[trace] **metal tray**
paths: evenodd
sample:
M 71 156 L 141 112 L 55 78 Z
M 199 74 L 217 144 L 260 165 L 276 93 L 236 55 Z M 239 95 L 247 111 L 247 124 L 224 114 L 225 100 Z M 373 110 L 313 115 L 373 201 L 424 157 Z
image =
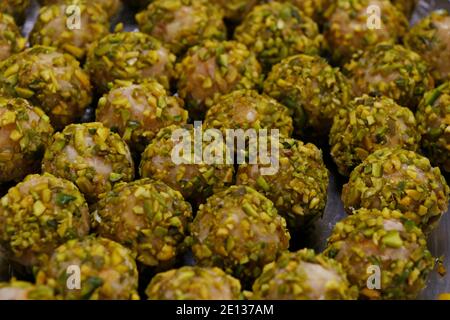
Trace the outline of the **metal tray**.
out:
M 328 200 L 325 212 L 322 219 L 317 221 L 311 230 L 308 232 L 307 237 L 304 241 L 305 246 L 313 248 L 318 251 L 322 251 L 326 245 L 326 239 L 330 234 L 335 224 L 346 216 L 340 195 L 344 181 L 337 173 L 336 168 L 328 155 L 328 151 L 324 150 L 325 161 L 330 172 L 330 179 L 328 191 Z M 446 269 L 450 271 L 450 210 L 443 217 L 438 228 L 430 235 L 428 243 L 430 250 L 435 257 L 443 257 L 443 262 Z M 436 299 L 439 293 L 450 292 L 450 273 L 442 277 L 435 270 L 430 276 L 428 280 L 428 284 L 419 297 L 419 299 Z M 450 0 L 420 0 L 419 4 L 415 11 L 411 20 L 411 24 L 413 24 L 433 10 L 444 8 L 450 10 Z M 123 22 L 125 31 L 132 31 L 137 29 L 133 16 L 134 14 L 130 9 L 125 6 L 113 21 L 112 26 L 119 22 Z M 23 27 L 23 31 L 24 35 L 28 35 L 32 28 L 37 17 L 39 5 L 33 0 L 33 4 L 28 13 L 28 18 Z M 0 281 L 8 279 L 12 271 L 11 267 L 7 265 L 6 261 L 0 255 Z M 5 191 L 7 190 L 0 190 L 0 197 Z M 92 115 L 92 109 L 87 116 Z M 449 176 L 447 177 L 448 184 L 450 182 Z

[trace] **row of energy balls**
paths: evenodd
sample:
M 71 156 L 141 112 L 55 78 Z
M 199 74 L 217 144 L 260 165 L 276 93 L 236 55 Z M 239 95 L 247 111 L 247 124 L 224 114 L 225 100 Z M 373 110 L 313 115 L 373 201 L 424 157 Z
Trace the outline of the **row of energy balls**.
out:
M 108 32 L 100 20 L 103 11 L 106 23 L 117 7 L 113 1 L 77 2 L 83 13 L 83 29 L 65 30 L 65 4 L 41 8 L 37 24 L 30 37 L 32 48 L 22 51 L 25 42 L 15 33 L 3 32 L 6 45 L 14 54 L 0 64 L 1 109 L 0 181 L 21 180 L 26 173 L 37 172 L 43 149 L 42 175 L 29 175 L 2 198 L 0 210 L 0 242 L 2 251 L 13 264 L 34 270 L 37 285 L 14 281 L 2 285 L 3 293 L 22 298 L 124 299 L 137 298 L 138 268 L 163 271 L 178 265 L 182 253 L 191 248 L 198 266 L 187 266 L 156 275 L 147 289 L 148 297 L 156 299 L 206 298 L 229 299 L 242 297 L 239 279 L 246 289 L 254 282 L 251 298 L 292 299 L 342 299 L 363 298 L 415 298 L 434 264 L 423 236 L 435 226 L 447 206 L 449 190 L 438 168 L 433 168 L 427 159 L 415 153 L 423 134 L 423 146 L 434 163 L 448 171 L 448 122 L 449 90 L 445 75 L 448 35 L 443 31 L 449 23 L 448 12 L 437 12 L 426 18 L 409 32 L 403 41 L 422 55 L 395 43 L 407 31 L 401 29 L 404 16 L 388 1 L 379 1 L 387 15 L 383 31 L 366 30 L 366 8 L 372 1 L 335 1 L 326 7 L 321 1 L 284 3 L 273 2 L 253 7 L 236 29 L 233 41 L 227 41 L 222 10 L 207 1 L 156 0 L 136 16 L 142 32 Z M 218 129 L 279 128 L 280 170 L 276 176 L 262 176 L 258 165 L 241 165 L 236 171 L 229 165 L 175 165 L 171 159 L 173 130 L 182 127 L 192 131 L 186 109 L 194 119 L 205 115 L 205 127 Z M 342 197 L 351 216 L 336 225 L 324 255 L 308 250 L 288 254 L 289 234 L 321 216 L 325 206 L 328 175 L 319 148 L 290 138 L 294 130 L 301 136 L 318 140 L 331 134 L 332 155 L 343 175 L 351 175 Z M 74 124 L 92 100 L 92 85 L 100 96 L 96 113 L 97 123 Z M 373 263 L 382 266 L 382 290 L 369 290 L 366 285 L 366 267 Z M 81 266 L 82 290 L 69 290 L 65 284 L 69 265 Z M 226 1 L 226 17 L 237 22 L 249 7 L 239 5 L 243 1 Z M 326 47 L 318 26 L 309 16 L 322 25 L 334 64 L 345 64 L 342 73 L 317 55 Z M 140 180 L 134 181 L 133 154 L 142 153 Z M 418 132 L 412 111 L 416 106 L 422 129 Z M 171 81 L 176 79 L 178 96 L 170 95 Z M 188 201 L 201 204 L 195 218 Z M 257 92 L 266 73 L 262 95 Z M 82 70 L 77 59 L 86 64 Z M 99 237 L 88 236 L 91 231 Z

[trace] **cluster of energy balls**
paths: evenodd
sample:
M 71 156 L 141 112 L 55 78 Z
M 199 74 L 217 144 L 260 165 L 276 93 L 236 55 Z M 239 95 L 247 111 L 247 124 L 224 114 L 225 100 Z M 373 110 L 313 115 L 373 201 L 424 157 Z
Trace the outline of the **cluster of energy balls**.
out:
M 0 299 L 414 299 L 421 292 L 436 261 L 427 248 L 426 238 L 448 208 L 450 190 L 444 177 L 450 173 L 450 12 L 437 10 L 410 27 L 409 22 L 417 0 L 132 0 L 40 0 L 37 21 L 26 39 L 21 30 L 31 0 L 0 0 L 0 239 L 0 260 L 6 259 L 13 270 L 12 278 L 0 284 Z M 261 174 L 267 165 L 261 157 L 256 163 L 175 162 L 172 155 L 179 149 L 175 133 L 196 134 L 195 121 L 203 121 L 203 128 L 225 135 L 230 130 L 278 130 L 279 136 L 265 142 L 279 152 L 277 173 Z M 322 218 L 327 202 L 329 170 L 335 168 L 346 182 L 341 195 L 348 217 L 336 224 L 323 253 L 299 246 L 296 235 L 310 233 L 316 220 Z M 118 18 L 123 10 L 134 10 L 138 31 L 126 31 Z M 375 265 L 381 269 L 381 289 L 367 287 L 368 268 Z M 81 285 L 74 288 L 67 286 L 72 268 L 79 268 Z M 374 17 L 367 8 L 377 5 L 383 15 Z M 79 15 L 78 26 L 73 27 L 73 5 Z M 248 154 L 237 146 L 230 157 Z M 334 163 L 325 165 L 324 153 L 330 154 Z M 371 28 L 370 19 L 378 19 L 378 27 Z M 183 159 L 196 157 L 194 148 Z M 202 140 L 204 150 L 212 146 Z

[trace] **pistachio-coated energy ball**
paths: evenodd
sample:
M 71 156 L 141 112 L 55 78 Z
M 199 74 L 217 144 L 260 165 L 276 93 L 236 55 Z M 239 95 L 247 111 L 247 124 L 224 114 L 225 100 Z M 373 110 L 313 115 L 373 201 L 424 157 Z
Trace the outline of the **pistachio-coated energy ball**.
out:
M 185 266 L 178 269 L 173 269 L 156 275 L 151 281 L 146 290 L 146 294 L 150 300 L 237 300 L 241 299 L 241 284 L 238 280 L 227 274 L 220 269 L 215 267 L 211 268 Z
M 340 262 L 351 284 L 358 287 L 361 299 L 415 299 L 426 284 L 428 274 L 434 269 L 434 259 L 427 248 L 426 238 L 420 229 L 414 223 L 407 219 L 398 211 L 385 208 L 381 210 L 361 208 L 352 215 L 337 223 L 328 241 L 328 245 L 324 254 Z
M 206 203 L 201 205 L 191 227 L 193 241 L 192 250 L 197 263 L 201 266 L 216 266 L 233 275 L 245 283 L 252 281 L 261 274 L 263 266 L 273 261 L 284 251 L 288 249 L 290 236 L 286 228 L 286 222 L 277 212 L 272 202 L 252 188 L 244 186 L 233 186 L 228 189 L 211 196 Z
M 42 175 L 28 175 L 25 180 L 9 190 L 7 194 L 0 200 L 0 248 L 10 260 L 19 265 L 27 267 L 42 265 L 49 257 L 54 249 L 68 240 L 84 237 L 88 234 L 90 228 L 88 207 L 84 197 L 73 183 L 46 173 Z
M 369 156 L 351 173 L 349 181 L 343 188 L 342 197 L 346 211 L 350 213 L 359 208 L 380 209 L 387 208 L 400 211 L 404 214 L 405 218 L 412 221 L 427 233 L 436 227 L 441 217 L 448 208 L 450 190 L 438 167 L 432 167 L 428 159 L 414 152 L 398 148 L 384 148 L 374 152 Z

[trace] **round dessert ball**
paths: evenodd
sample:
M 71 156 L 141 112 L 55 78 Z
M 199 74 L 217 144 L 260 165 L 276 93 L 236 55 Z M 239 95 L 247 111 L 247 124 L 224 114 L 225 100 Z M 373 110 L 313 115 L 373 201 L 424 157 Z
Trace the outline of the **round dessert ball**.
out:
M 27 282 L 13 279 L 8 282 L 0 282 L 0 300 L 54 300 L 55 298 L 54 293 L 52 289 L 46 286 L 41 285 L 37 285 Z
M 427 63 L 416 53 L 407 49 L 400 45 L 380 44 L 366 51 L 354 56 L 354 59 L 346 65 L 344 71 L 350 79 L 352 84 L 354 96 L 360 97 L 364 94 L 375 95 L 383 95 L 391 98 L 400 105 L 414 110 L 417 106 L 424 93 L 434 87 L 434 82 L 429 71 Z
M 327 202 L 328 172 L 323 161 L 321 150 L 311 143 L 305 144 L 303 142 L 293 139 L 281 137 L 278 141 L 271 139 L 270 144 L 277 143 L 279 168 L 274 167 L 277 171 L 271 174 L 264 175 L 261 169 L 268 166 L 259 164 L 241 164 L 238 169 L 236 181 L 237 185 L 245 185 L 255 189 L 272 201 L 279 214 L 285 218 L 288 226 L 292 232 L 304 226 L 310 225 L 312 221 L 322 216 Z
M 0 1 L 0 12 L 8 15 L 13 16 L 18 25 L 20 25 L 24 22 L 25 18 L 25 12 L 28 8 L 30 5 L 31 1 L 29 0 L 4 0 Z
M 78 120 L 92 100 L 91 83 L 88 75 L 81 69 L 78 61 L 70 55 L 61 53 L 54 48 L 42 46 L 35 46 L 20 53 L 13 55 L 0 64 L 0 92 L 5 95 L 27 99 L 34 105 L 41 108 L 50 118 L 52 125 L 57 129 L 61 129 L 66 125 Z
M 285 59 L 273 67 L 264 83 L 264 92 L 289 108 L 293 116 L 296 132 L 303 136 L 315 138 L 320 138 L 327 137 L 332 124 L 334 115 L 350 101 L 350 85 L 347 80 L 338 69 L 330 66 L 325 59 L 318 56 L 296 55 Z
M 110 191 L 114 185 L 120 181 L 125 182 L 134 180 L 134 166 L 129 149 L 125 142 L 119 136 L 111 131 L 100 123 L 86 123 L 84 124 L 74 124 L 67 126 L 62 132 L 58 132 L 53 136 L 53 141 L 46 150 L 43 161 L 42 168 L 44 172 L 48 172 L 71 181 L 75 183 L 84 194 L 89 202 L 95 202 L 102 193 Z
M 250 187 L 242 186 L 233 186 L 228 189 L 218 193 L 208 198 L 206 203 L 201 205 L 191 226 L 191 232 L 193 240 L 192 250 L 198 265 L 206 267 L 216 266 L 240 279 L 245 283 L 250 283 L 261 274 L 263 266 L 273 261 L 284 251 L 288 249 L 290 236 L 284 219 L 278 213 L 271 201 Z
M 207 111 L 204 124 L 206 129 L 218 129 L 225 134 L 227 129 L 243 129 L 241 130 L 253 129 L 257 130 L 264 129 L 278 129 L 280 134 L 287 137 L 291 136 L 293 129 L 292 119 L 289 113 L 288 108 L 266 95 L 262 95 L 254 90 L 247 90 L 243 89 L 234 91 L 226 95 L 220 97 L 217 102 Z
M 226 18 L 234 22 L 237 22 L 243 19 L 252 8 L 256 5 L 262 1 L 260 0 L 213 0 L 212 2 L 217 4 L 223 8 L 224 12 Z
M 207 40 L 200 45 L 192 47 L 176 68 L 178 84 L 178 93 L 185 102 L 192 116 L 198 114 L 203 115 L 219 96 L 226 94 L 238 89 L 257 89 L 261 83 L 261 68 L 254 54 L 249 51 L 245 45 L 234 41 L 225 41 L 221 42 L 211 40 Z
M 151 36 L 138 32 L 119 32 L 108 35 L 100 40 L 88 51 L 86 64 L 86 68 L 90 73 L 94 85 L 99 93 L 105 93 L 109 88 L 108 84 L 116 80 L 121 80 L 138 81 L 147 78 L 154 78 L 159 82 L 167 89 L 169 89 L 174 70 L 173 70 L 176 57 L 157 40 Z
M 190 204 L 185 201 L 180 193 L 172 189 L 162 182 L 155 180 L 143 179 L 128 183 L 119 183 L 111 191 L 106 193 L 95 206 L 95 210 L 93 214 L 94 226 L 97 232 L 101 236 L 118 242 L 129 248 L 137 254 L 137 260 L 145 265 L 162 269 L 172 265 L 183 249 L 183 242 L 188 232 L 188 225 L 192 219 L 192 210 Z
M 6 14 L 0 12 L 0 62 L 4 60 L 13 54 L 23 51 L 25 47 L 26 43 L 26 39 L 21 36 L 21 33 L 14 20 L 10 15 Z
M 418 124 L 418 129 L 422 137 L 421 143 L 425 153 L 433 164 L 441 167 L 443 171 L 450 173 L 450 82 L 446 82 L 437 88 L 426 93 L 420 104 L 416 113 L 416 117 Z
M 385 208 L 381 211 L 376 209 L 363 209 L 358 210 L 352 215 L 337 223 L 329 239 L 325 254 L 341 263 L 351 284 L 358 287 L 361 299 L 415 299 L 426 283 L 427 277 L 434 267 L 434 259 L 427 249 L 426 238 L 420 229 L 412 222 L 408 220 L 398 211 Z M 368 283 L 375 285 L 379 276 L 380 289 L 372 289 L 368 287 Z
M 139 297 L 137 292 L 138 282 L 138 273 L 134 257 L 130 250 L 115 242 L 101 237 L 97 238 L 90 236 L 83 239 L 71 240 L 58 247 L 54 252 L 47 264 L 40 269 L 37 275 L 37 283 L 46 285 L 54 289 L 56 293 L 66 300 L 137 300 Z M 79 275 L 80 279 L 79 288 L 70 288 L 71 278 L 75 275 Z
M 142 32 L 150 34 L 164 43 L 166 47 L 176 54 L 183 54 L 187 49 L 208 39 L 226 40 L 227 33 L 225 25 L 223 21 L 223 11 L 215 3 L 208 0 L 155 0 L 145 10 L 136 14 L 136 20 Z
M 85 199 L 76 186 L 72 183 L 49 174 L 37 175 L 28 175 L 24 181 L 9 189 L 8 193 L 0 200 L 0 247 L 5 256 L 15 263 L 27 267 L 31 267 L 43 264 L 55 248 L 70 239 L 80 238 L 89 234 L 89 211 Z
M 396 7 L 407 17 L 410 18 L 412 15 L 419 1 L 417 0 L 390 0 L 394 5 Z
M 85 57 L 87 49 L 96 41 L 102 38 L 109 33 L 109 18 L 106 12 L 100 6 L 95 3 L 81 2 L 68 2 L 57 4 L 41 7 L 37 20 L 30 35 L 30 45 L 44 45 L 58 48 L 58 50 L 72 55 L 76 58 L 80 60 Z M 76 5 L 77 9 L 76 13 L 79 14 L 79 20 L 71 18 L 75 11 L 71 7 Z
M 186 266 L 157 274 L 151 281 L 146 290 L 146 294 L 150 300 L 241 300 L 241 286 L 240 281 L 227 274 L 218 268 L 205 268 L 194 266 Z
M 414 152 L 398 148 L 384 148 L 374 152 L 369 156 L 351 173 L 349 181 L 343 188 L 342 199 L 347 212 L 351 214 L 356 209 L 361 208 L 378 209 L 387 208 L 400 211 L 404 214 L 405 218 L 412 221 L 427 233 L 436 227 L 442 214 L 447 212 L 450 190 L 438 167 L 432 167 L 428 159 Z
M 391 99 L 383 96 L 373 97 L 364 94 L 363 96 L 355 99 L 351 102 L 347 108 L 343 108 L 339 110 L 334 120 L 330 135 L 331 155 L 338 168 L 339 173 L 345 176 L 349 176 L 352 170 L 364 160 L 368 156 L 376 150 L 386 147 L 400 147 L 408 150 L 417 151 L 421 138 L 414 115 L 408 108 L 400 106 Z
M 261 275 L 258 277 L 253 285 L 253 292 L 252 299 L 261 300 L 352 300 L 356 299 L 358 294 L 356 288 L 351 286 L 341 265 L 334 260 L 321 254 L 315 254 L 314 250 L 308 249 L 304 249 L 294 253 L 288 252 L 283 253 L 277 260 L 265 266 Z
M 149 79 L 136 84 L 128 81 L 122 81 L 115 84 L 113 88 L 100 99 L 96 110 L 96 120 L 120 135 L 133 151 L 141 153 L 149 143 L 156 135 L 160 129 L 173 124 L 181 125 L 186 123 L 188 118 L 188 113 L 184 108 L 184 103 L 180 98 L 170 95 L 161 84 L 154 80 Z
M 300 11 L 297 7 L 290 3 L 271 2 L 257 6 L 249 13 L 235 31 L 234 38 L 238 41 L 246 45 L 256 55 L 266 71 L 270 71 L 271 66 L 292 55 L 301 53 L 315 55 L 320 53 L 322 46 L 323 38 L 320 34 L 317 24 Z
M 31 104 L 25 100 L 20 98 L 11 98 L 11 99 L 0 97 L 0 183 L 20 180 L 30 173 L 39 171 L 40 165 L 45 148 L 48 144 L 53 134 L 53 129 L 48 118 L 41 109 L 31 106 Z
M 397 43 L 403 35 L 407 32 L 408 26 L 408 21 L 404 15 L 388 0 L 336 0 L 327 10 L 325 16 L 326 21 L 324 35 L 330 48 L 332 59 L 338 63 L 344 63 L 350 60 L 353 54 L 359 51 L 364 50 L 382 42 L 386 42 Z M 371 11 L 372 7 L 379 9 L 379 21 L 376 20 L 377 11 Z
M 90 1 L 84 0 L 37 0 L 43 6 L 48 6 L 54 4 L 67 4 L 71 5 L 71 4 L 75 5 L 79 3 L 84 4 L 95 4 L 101 7 L 109 17 L 113 17 L 118 13 L 122 6 L 121 0 L 88 0 Z
M 411 29 L 404 39 L 405 46 L 421 55 L 424 60 L 430 65 L 432 74 L 435 80 L 440 81 L 450 80 L 450 23 L 450 14 L 446 9 L 433 12 L 415 25 Z
M 161 130 L 143 152 L 139 169 L 141 177 L 153 178 L 164 182 L 172 188 L 180 192 L 187 199 L 192 201 L 201 203 L 209 196 L 230 186 L 233 182 L 233 175 L 234 169 L 232 164 L 225 163 L 225 146 L 221 144 L 220 147 L 224 147 L 219 153 L 223 157 L 215 161 L 206 161 L 207 159 L 197 159 L 197 153 L 195 145 L 184 151 L 185 143 L 191 146 L 195 138 L 196 132 L 192 125 L 179 126 L 174 125 L 161 129 Z M 202 141 L 202 155 L 206 153 L 209 143 Z

